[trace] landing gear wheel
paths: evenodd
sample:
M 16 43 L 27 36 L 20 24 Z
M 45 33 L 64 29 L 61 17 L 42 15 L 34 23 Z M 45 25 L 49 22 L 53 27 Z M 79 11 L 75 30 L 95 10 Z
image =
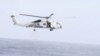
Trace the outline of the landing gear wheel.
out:
M 53 31 L 53 28 L 50 28 L 50 31 Z
M 36 29 L 33 29 L 33 31 L 36 31 Z

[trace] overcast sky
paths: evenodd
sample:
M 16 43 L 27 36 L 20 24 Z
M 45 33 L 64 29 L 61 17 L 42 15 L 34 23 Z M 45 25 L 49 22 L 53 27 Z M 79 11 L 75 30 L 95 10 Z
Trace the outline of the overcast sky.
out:
M 100 0 L 0 0 L 0 36 L 1 38 L 5 38 L 22 39 L 29 39 L 34 40 L 51 41 L 56 41 L 67 42 L 78 43 L 95 44 L 100 44 Z M 14 26 L 11 18 L 10 17 L 11 13 L 12 14 L 12 11 L 15 11 L 18 15 L 18 13 L 21 14 L 19 13 L 31 14 L 36 15 L 47 16 L 52 13 L 54 13 L 54 16 L 52 16 L 52 20 L 54 20 L 60 22 L 63 26 L 63 28 L 59 30 L 55 30 L 51 32 L 50 33 L 49 29 L 37 29 L 36 33 L 35 31 L 34 33 L 33 29 L 25 28 L 17 26 Z M 28 17 L 16 16 L 17 17 L 16 20 L 22 23 L 23 22 L 31 21 L 33 20 L 37 20 L 37 18 Z

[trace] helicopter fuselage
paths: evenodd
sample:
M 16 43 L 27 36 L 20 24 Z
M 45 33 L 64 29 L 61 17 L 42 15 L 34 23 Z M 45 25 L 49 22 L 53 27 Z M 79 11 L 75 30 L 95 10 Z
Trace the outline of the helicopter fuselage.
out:
M 63 27 L 59 24 L 61 23 L 55 22 L 50 22 L 43 21 L 39 22 L 35 22 L 29 23 L 30 24 L 25 27 L 29 27 L 40 28 L 47 28 L 58 29 Z
M 18 23 L 16 20 L 14 15 L 11 16 L 11 17 L 14 23 L 14 25 L 16 25 L 28 28 L 34 28 L 34 32 L 36 28 L 49 28 L 51 32 L 53 29 L 61 29 L 62 27 L 60 23 L 52 21 L 52 22 L 47 20 L 45 21 L 38 19 L 40 20 L 36 20 L 25 24 Z M 41 18 L 45 18 L 48 19 L 51 15 L 52 17 L 52 13 L 49 17 L 43 17 Z M 40 16 L 36 16 L 34 17 L 38 17 Z M 29 14 L 28 16 L 30 16 Z M 22 15 L 23 15 L 23 14 L 22 13 Z

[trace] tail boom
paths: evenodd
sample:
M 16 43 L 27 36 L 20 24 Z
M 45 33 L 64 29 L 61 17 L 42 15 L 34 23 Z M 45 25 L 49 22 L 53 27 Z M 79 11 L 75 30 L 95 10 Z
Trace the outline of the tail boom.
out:
M 23 27 L 26 27 L 28 25 L 24 24 L 19 24 L 16 20 L 14 15 L 11 15 L 12 20 L 15 26 L 16 25 Z

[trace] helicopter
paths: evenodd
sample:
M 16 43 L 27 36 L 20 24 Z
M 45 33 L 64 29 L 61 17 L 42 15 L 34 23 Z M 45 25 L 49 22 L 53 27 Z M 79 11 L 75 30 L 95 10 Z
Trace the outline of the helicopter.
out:
M 53 17 L 54 13 L 50 14 L 50 15 L 45 17 L 41 16 L 32 15 L 24 14 L 18 14 L 22 16 L 27 16 L 40 18 L 44 18 L 46 20 L 41 19 L 35 20 L 25 24 L 21 24 L 16 21 L 15 16 L 16 15 L 11 15 L 12 20 L 14 23 L 14 25 L 16 25 L 28 28 L 33 28 L 33 31 L 36 31 L 36 28 L 46 28 L 50 30 L 51 31 L 53 31 L 55 29 L 61 29 L 62 27 L 62 25 L 60 23 L 48 20 L 51 18 L 52 15 Z

